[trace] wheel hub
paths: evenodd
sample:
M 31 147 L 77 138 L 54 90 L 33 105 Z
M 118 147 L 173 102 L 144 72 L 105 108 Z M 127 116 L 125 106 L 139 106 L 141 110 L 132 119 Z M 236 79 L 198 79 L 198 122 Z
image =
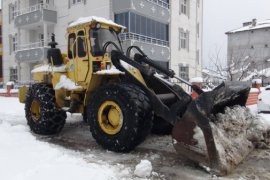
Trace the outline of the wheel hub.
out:
M 101 128 L 104 132 L 110 135 L 114 135 L 118 133 L 121 129 L 123 124 L 123 116 L 121 108 L 120 109 L 119 105 L 112 101 L 105 101 L 100 107 L 98 113 L 98 121 Z
M 38 122 L 41 116 L 40 109 L 40 105 L 39 101 L 35 100 L 33 100 L 31 106 L 31 115 L 34 122 Z

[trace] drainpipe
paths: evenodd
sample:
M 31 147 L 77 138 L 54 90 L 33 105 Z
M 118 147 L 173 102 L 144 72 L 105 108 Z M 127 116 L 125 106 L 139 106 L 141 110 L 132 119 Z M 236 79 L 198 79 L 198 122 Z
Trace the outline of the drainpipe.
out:
M 17 77 L 18 75 L 17 79 L 18 77 L 18 82 L 21 82 L 21 64 L 19 60 L 17 63 Z M 22 29 L 18 28 L 17 41 L 17 46 L 20 45 L 21 45 L 21 30 Z

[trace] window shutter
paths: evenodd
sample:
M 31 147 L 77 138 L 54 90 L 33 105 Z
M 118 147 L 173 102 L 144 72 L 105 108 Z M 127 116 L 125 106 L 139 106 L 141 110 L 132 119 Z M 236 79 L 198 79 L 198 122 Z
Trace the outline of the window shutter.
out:
M 189 41 L 190 37 L 190 32 L 188 31 L 186 31 L 187 35 L 186 44 L 187 42 L 187 49 L 189 52 L 189 46 L 190 42 L 189 44 L 190 40 Z
M 10 4 L 8 5 L 9 9 L 9 25 L 11 23 L 12 15 L 12 4 Z
M 182 13 L 182 9 L 181 11 L 183 0 L 179 0 L 179 13 L 181 16 Z
M 178 28 L 178 33 L 179 39 L 178 37 L 179 43 L 178 49 L 180 52 L 181 48 L 181 30 L 182 29 Z
M 190 17 L 190 0 L 187 0 L 187 15 L 189 19 Z
M 10 33 L 9 38 L 9 53 L 11 56 L 13 44 L 12 41 L 13 43 L 12 39 L 12 35 Z
M 84 2 L 85 5 L 87 2 L 87 0 L 83 0 Z

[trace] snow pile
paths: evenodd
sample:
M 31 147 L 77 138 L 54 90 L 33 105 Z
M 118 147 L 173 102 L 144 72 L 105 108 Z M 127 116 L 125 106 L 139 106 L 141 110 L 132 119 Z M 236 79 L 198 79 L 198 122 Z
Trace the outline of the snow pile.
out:
M 62 75 L 61 74 L 60 80 L 58 84 L 57 83 L 55 87 L 56 91 L 58 89 L 64 88 L 63 89 L 71 90 L 75 90 L 83 88 L 81 86 L 77 86 L 73 81 L 68 78 L 66 77 L 68 76 Z
M 197 143 L 199 144 L 196 145 L 199 149 L 204 150 L 202 149 L 206 149 L 206 145 L 204 135 L 201 129 L 197 126 L 193 129 L 194 132 L 193 139 L 197 140 Z
M 139 177 L 143 178 L 150 177 L 151 175 L 152 169 L 152 165 L 150 161 L 146 160 L 141 160 L 141 161 L 135 168 L 134 174 Z
M 109 74 L 107 75 L 114 75 L 123 74 L 125 73 L 119 70 L 114 66 L 112 66 L 111 69 L 107 70 L 105 70 L 97 71 L 96 74 L 105 75 Z
M 248 76 L 243 79 L 243 81 L 247 81 L 252 80 L 252 79 L 254 76 L 261 77 L 261 76 L 270 77 L 270 68 L 268 68 L 258 71 L 259 70 L 254 70 L 254 72 L 250 72 Z
M 14 83 L 13 81 L 10 81 L 6 83 L 7 86 L 11 86 L 15 84 Z
M 255 88 L 251 88 L 250 91 L 250 93 L 256 93 L 260 92 L 259 89 Z
M 7 93 L 7 89 L 0 89 L 0 93 Z
M 238 164 L 252 151 L 254 147 L 262 147 L 268 141 L 267 132 L 269 129 L 265 128 L 263 124 L 258 117 L 253 116 L 247 108 L 239 106 L 236 106 L 232 108 L 227 107 L 224 114 L 217 114 L 216 116 L 210 124 L 212 129 L 215 141 L 219 154 L 222 166 L 226 169 L 230 171 L 232 169 Z
M 193 78 L 189 81 L 192 83 L 203 83 L 203 78 L 201 77 L 196 77 L 194 78 Z
M 260 79 L 254 79 L 253 78 L 252 83 L 261 84 L 262 84 L 262 80 Z
M 18 93 L 19 91 L 19 89 L 12 89 L 11 88 L 10 93 Z
M 32 73 L 47 72 L 66 72 L 66 65 L 57 66 L 53 66 L 46 64 L 47 65 L 43 65 L 33 69 L 31 72 Z
M 106 24 L 115 26 L 120 27 L 125 29 L 126 27 L 123 26 L 116 23 L 111 20 L 105 19 L 107 18 L 92 16 L 88 16 L 90 17 L 81 17 L 77 20 L 70 24 L 69 27 L 71 27 L 86 23 L 90 23 L 95 21 L 97 22 L 104 23 Z

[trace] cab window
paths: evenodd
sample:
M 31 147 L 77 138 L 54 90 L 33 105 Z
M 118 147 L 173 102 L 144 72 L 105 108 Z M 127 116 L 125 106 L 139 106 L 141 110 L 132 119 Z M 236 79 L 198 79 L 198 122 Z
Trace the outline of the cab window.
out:
M 84 31 L 79 31 L 77 35 L 78 40 L 77 38 L 78 52 L 78 57 L 82 57 L 81 58 L 86 56 L 87 52 L 86 40 Z
M 76 48 L 76 37 L 75 33 L 71 33 L 70 35 L 69 33 L 68 42 L 68 58 L 71 59 L 72 59 L 77 57 Z

